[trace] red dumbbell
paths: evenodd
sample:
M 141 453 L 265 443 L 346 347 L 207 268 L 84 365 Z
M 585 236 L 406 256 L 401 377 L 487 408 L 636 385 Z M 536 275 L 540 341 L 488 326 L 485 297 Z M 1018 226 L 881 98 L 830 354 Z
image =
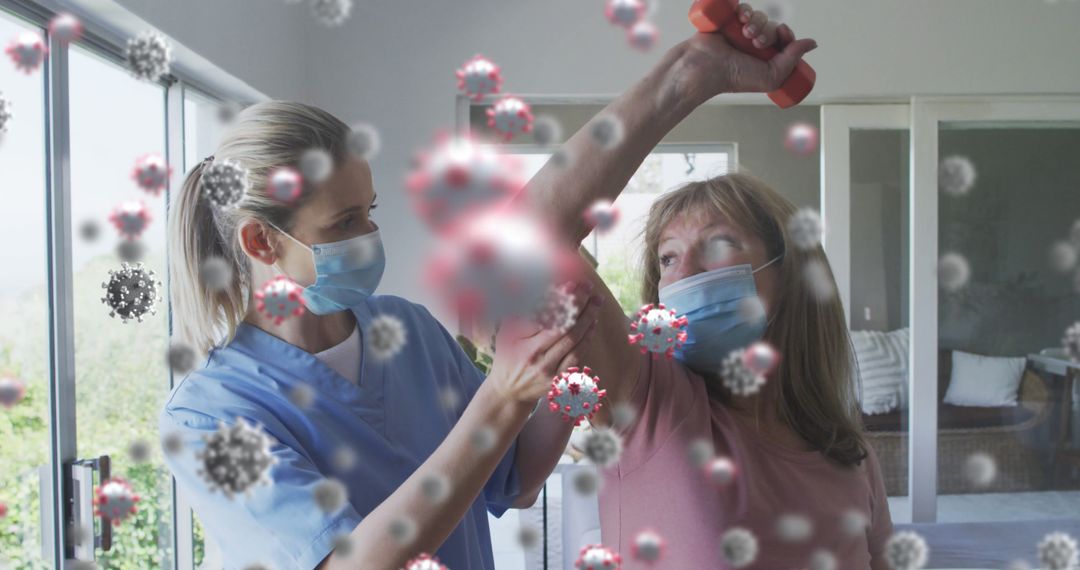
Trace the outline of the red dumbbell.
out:
M 780 52 L 772 47 L 758 48 L 753 45 L 752 38 L 746 38 L 742 32 L 743 25 L 739 20 L 737 12 L 738 0 L 694 0 L 689 13 L 690 22 L 701 32 L 708 33 L 719 31 L 734 46 L 741 51 L 764 61 L 771 59 Z M 816 78 L 816 71 L 804 61 L 800 60 L 791 74 L 777 90 L 768 93 L 769 98 L 781 108 L 789 108 L 801 102 L 813 88 Z

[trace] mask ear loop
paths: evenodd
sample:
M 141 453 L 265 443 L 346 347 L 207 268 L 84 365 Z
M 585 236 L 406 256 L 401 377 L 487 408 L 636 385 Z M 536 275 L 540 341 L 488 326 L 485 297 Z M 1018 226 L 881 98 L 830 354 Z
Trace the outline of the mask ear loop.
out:
M 271 222 L 267 220 L 265 222 L 279 232 L 306 249 L 312 251 L 310 247 L 295 238 Z M 280 267 L 276 260 L 272 265 L 277 271 L 279 275 L 283 275 L 289 277 Z

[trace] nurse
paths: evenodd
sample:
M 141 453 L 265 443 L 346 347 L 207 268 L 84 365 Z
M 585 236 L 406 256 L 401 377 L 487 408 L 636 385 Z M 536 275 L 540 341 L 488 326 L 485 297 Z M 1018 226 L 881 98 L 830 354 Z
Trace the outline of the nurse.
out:
M 487 515 L 531 505 L 562 451 L 570 430 L 554 413 L 531 413 L 556 372 L 576 363 L 573 351 L 597 319 L 597 303 L 590 302 L 587 285 L 576 290 L 583 310 L 574 327 L 564 333 L 526 328 L 522 323 L 505 324 L 497 337 L 498 357 L 485 380 L 453 338 L 423 306 L 392 295 L 373 295 L 383 272 L 384 256 L 379 229 L 372 217 L 377 201 L 368 164 L 347 150 L 349 127 L 328 113 L 304 104 L 272 101 L 252 105 L 239 114 L 217 151 L 189 172 L 171 211 L 169 257 L 175 321 L 182 340 L 208 355 L 204 366 L 183 377 L 166 402 L 159 421 L 168 465 L 211 538 L 222 548 L 228 569 L 260 565 L 279 569 L 327 567 L 400 568 L 420 553 L 433 553 L 452 569 L 494 569 Z M 256 425 L 272 438 L 269 483 L 228 498 L 219 488 L 239 481 L 232 475 L 203 478 L 201 453 L 220 426 Z M 279 166 L 297 166 L 306 150 L 325 149 L 336 165 L 329 179 L 310 186 L 296 202 L 287 205 L 265 194 L 269 175 Z M 276 323 L 256 310 L 251 291 L 280 274 L 302 285 L 308 311 Z M 218 161 L 233 161 L 247 169 L 251 181 L 246 196 L 232 207 L 217 207 L 204 196 L 210 187 L 202 175 Z M 400 323 L 405 341 L 399 353 L 389 356 L 371 328 L 376 319 Z M 562 445 L 541 441 L 549 437 L 562 438 Z

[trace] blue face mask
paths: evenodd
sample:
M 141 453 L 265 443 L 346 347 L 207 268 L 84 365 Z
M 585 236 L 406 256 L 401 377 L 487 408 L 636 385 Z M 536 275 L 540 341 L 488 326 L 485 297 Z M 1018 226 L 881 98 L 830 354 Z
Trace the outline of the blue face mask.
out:
M 747 321 L 743 314 L 747 308 L 741 304 L 756 302 L 757 292 L 753 274 L 782 258 L 782 253 L 754 271 L 749 263 L 699 273 L 666 286 L 659 290 L 659 302 L 687 318 L 687 337 L 681 348 L 674 351 L 674 356 L 693 370 L 700 373 L 719 373 L 722 362 L 731 352 L 761 339 L 767 325 L 763 314 Z
M 314 283 L 304 288 L 302 293 L 307 309 L 314 314 L 323 315 L 342 311 L 358 305 L 373 294 L 379 283 L 385 267 L 385 254 L 378 227 L 372 232 L 344 240 L 325 244 L 314 244 L 309 247 L 274 225 L 270 225 L 297 243 L 311 251 L 313 257 L 316 279 Z

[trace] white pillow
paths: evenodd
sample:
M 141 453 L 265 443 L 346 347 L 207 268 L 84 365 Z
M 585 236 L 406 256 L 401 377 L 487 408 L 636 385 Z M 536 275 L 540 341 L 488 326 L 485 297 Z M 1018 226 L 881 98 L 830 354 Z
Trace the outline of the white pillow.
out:
M 991 357 L 954 350 L 952 354 L 952 366 L 951 379 L 943 402 L 959 406 L 1002 407 L 1018 405 L 1018 390 L 1025 367 L 1026 359 L 1022 357 Z

